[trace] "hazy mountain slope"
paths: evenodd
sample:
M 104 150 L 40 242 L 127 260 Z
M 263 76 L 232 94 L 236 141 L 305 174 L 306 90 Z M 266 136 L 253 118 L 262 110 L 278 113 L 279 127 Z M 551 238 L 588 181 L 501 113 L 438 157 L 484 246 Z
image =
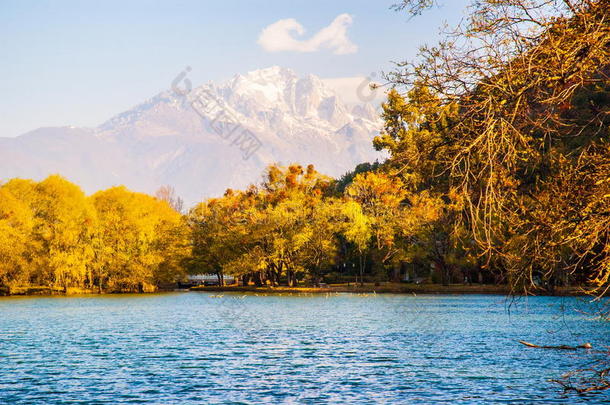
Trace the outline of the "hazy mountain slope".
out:
M 274 67 L 238 75 L 225 83 L 217 85 L 210 83 L 195 89 L 185 96 L 168 90 L 112 118 L 95 129 L 61 128 L 42 128 L 15 138 L 0 138 L 0 178 L 25 177 L 39 179 L 51 173 L 59 173 L 79 184 L 88 192 L 122 183 L 135 190 L 151 193 L 162 184 L 172 184 L 189 205 L 207 196 L 219 195 L 228 187 L 239 188 L 258 181 L 265 166 L 271 162 L 313 164 L 322 172 L 336 176 L 350 170 L 358 163 L 375 160 L 380 155 L 372 149 L 371 140 L 381 126 L 370 104 L 349 108 L 316 76 L 299 77 L 291 70 Z M 254 136 L 261 145 L 256 149 L 246 146 L 254 144 Z

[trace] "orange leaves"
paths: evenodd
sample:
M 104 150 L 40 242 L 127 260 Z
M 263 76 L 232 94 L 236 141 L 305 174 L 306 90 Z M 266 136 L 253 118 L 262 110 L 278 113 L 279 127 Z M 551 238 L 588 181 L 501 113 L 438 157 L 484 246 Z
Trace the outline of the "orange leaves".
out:
M 357 201 L 365 207 L 379 212 L 385 210 L 390 211 L 399 206 L 406 196 L 406 192 L 403 187 L 402 181 L 396 177 L 390 177 L 382 173 L 372 172 L 368 172 L 363 174 L 358 174 L 351 185 L 346 190 L 347 196 Z

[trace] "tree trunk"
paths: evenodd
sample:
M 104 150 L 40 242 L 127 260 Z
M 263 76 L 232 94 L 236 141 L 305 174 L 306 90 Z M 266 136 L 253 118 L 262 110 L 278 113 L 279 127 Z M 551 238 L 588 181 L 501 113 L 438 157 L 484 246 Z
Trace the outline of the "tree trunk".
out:
M 296 276 L 296 272 L 293 270 L 288 270 L 286 271 L 287 279 L 287 283 L 289 287 L 296 287 L 297 283 Z
M 392 281 L 396 283 L 400 282 L 400 279 L 402 264 L 397 265 L 399 266 L 392 266 Z
M 293 287 L 292 282 L 292 270 L 287 270 L 286 273 L 287 279 L 287 283 L 288 287 Z
M 314 286 L 318 288 L 320 287 L 321 279 L 321 271 L 320 271 L 317 269 L 316 269 L 313 274 L 313 276 Z
M 363 260 L 363 256 L 364 255 L 360 254 L 359 259 L 359 265 L 360 283 L 361 288 L 364 284 L 363 279 L 363 264 L 364 266 Z
M 253 279 L 254 282 L 257 287 L 263 286 L 262 285 L 261 283 L 260 272 L 256 272 L 260 274 L 254 274 Z
M 268 264 L 266 272 L 267 271 L 269 281 L 271 286 L 274 287 L 275 287 L 275 276 L 274 267 L 273 265 L 269 265 Z
M 436 263 L 439 270 L 441 274 L 441 282 L 443 286 L 446 286 L 450 284 L 450 269 L 442 259 Z

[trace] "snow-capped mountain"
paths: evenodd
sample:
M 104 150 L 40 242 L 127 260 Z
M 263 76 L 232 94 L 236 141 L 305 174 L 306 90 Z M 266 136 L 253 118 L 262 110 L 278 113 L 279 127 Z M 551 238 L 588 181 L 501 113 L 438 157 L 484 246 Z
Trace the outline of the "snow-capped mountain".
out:
M 258 182 L 265 166 L 271 163 L 313 163 L 319 171 L 332 176 L 341 175 L 361 162 L 372 161 L 381 157 L 372 147 L 371 140 L 380 130 L 380 122 L 373 106 L 365 104 L 350 107 L 317 76 L 299 77 L 289 69 L 273 67 L 238 75 L 223 84 L 210 83 L 190 90 L 183 77 L 175 82 L 172 89 L 161 93 L 93 129 L 67 127 L 38 129 L 15 138 L 0 138 L 0 179 L 19 177 L 39 179 L 56 172 L 81 185 L 88 193 L 122 183 L 133 190 L 152 193 L 162 185 L 171 184 L 189 205 L 207 197 L 221 195 L 226 188 L 244 188 L 248 183 Z

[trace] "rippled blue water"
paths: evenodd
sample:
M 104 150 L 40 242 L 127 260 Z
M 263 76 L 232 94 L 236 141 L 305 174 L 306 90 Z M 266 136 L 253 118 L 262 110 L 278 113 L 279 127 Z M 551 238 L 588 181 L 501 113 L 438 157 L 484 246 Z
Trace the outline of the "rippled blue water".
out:
M 427 296 L 383 295 L 288 296 L 222 295 L 191 293 L 66 297 L 0 297 L 0 402 L 5 403 L 301 403 L 552 403 L 602 402 L 610 400 L 609 394 L 567 395 L 547 380 L 584 363 L 589 357 L 564 351 L 528 349 L 515 342 L 520 339 L 547 344 L 571 344 L 589 341 L 596 347 L 610 342 L 609 326 L 577 314 L 572 307 L 581 305 L 574 299 L 539 297 L 517 302 L 509 308 L 503 296 Z

